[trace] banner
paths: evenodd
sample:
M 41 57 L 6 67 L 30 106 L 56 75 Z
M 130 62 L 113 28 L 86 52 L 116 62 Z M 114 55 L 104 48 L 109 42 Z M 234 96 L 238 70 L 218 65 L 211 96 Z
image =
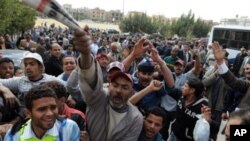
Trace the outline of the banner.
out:
M 82 30 L 81 28 L 73 17 L 56 1 L 54 0 L 23 0 L 21 1 L 30 7 L 48 16 L 49 17 L 54 19 L 64 24 L 70 28 L 72 28 L 74 30 Z

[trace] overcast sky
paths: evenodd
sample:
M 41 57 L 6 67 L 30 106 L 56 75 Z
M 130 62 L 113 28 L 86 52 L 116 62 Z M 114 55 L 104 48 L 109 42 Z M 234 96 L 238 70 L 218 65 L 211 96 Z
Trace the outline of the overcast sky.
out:
M 129 11 L 136 11 L 145 12 L 149 15 L 164 15 L 169 18 L 174 17 L 180 17 L 183 13 L 187 14 L 190 9 L 194 12 L 196 17 L 201 17 L 202 19 L 218 21 L 222 18 L 233 18 L 237 15 L 242 16 L 248 16 L 250 19 L 250 0 L 56 0 L 61 4 L 72 4 L 73 8 L 85 7 L 90 8 L 94 8 L 98 7 L 105 10 L 119 10 L 123 11 L 123 6 L 125 14 Z M 124 7 L 123 5 L 124 2 Z

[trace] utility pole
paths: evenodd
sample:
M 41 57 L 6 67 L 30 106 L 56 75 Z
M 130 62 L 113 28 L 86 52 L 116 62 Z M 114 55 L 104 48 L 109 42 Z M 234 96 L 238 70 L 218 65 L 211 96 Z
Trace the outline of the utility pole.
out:
M 125 0 L 123 0 L 123 18 L 125 15 L 124 10 Z

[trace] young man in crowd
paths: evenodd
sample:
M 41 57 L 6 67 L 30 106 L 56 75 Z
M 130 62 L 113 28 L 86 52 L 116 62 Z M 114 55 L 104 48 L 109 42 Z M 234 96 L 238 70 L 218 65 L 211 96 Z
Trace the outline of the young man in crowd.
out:
M 190 79 L 186 82 L 184 86 L 182 86 L 181 93 L 178 89 L 174 89 L 178 91 L 171 91 L 174 93 L 168 93 L 172 96 L 175 97 L 178 101 L 177 103 L 176 118 L 172 125 L 172 132 L 168 139 L 168 141 L 177 141 L 181 140 L 186 141 L 194 141 L 193 132 L 196 123 L 198 119 L 197 116 L 204 113 L 205 117 L 205 119 L 209 121 L 208 122 L 212 121 L 210 117 L 211 113 L 210 109 L 206 106 L 208 103 L 207 99 L 202 96 L 202 92 L 204 91 L 204 87 L 202 83 L 198 78 L 193 78 L 195 79 Z
M 13 60 L 10 59 L 6 57 L 2 58 L 0 60 L 0 77 L 1 79 L 5 79 L 12 78 L 14 75 L 14 64 Z
M 55 92 L 50 88 L 42 86 L 37 86 L 39 87 L 32 88 L 25 97 L 25 102 L 27 114 L 29 119 L 26 121 L 22 121 L 24 123 L 18 122 L 13 126 L 11 130 L 9 130 L 5 136 L 5 141 L 36 140 L 50 140 L 50 141 L 54 140 L 75 141 L 79 141 L 80 135 L 80 131 L 77 125 L 74 121 L 67 119 L 61 118 L 63 119 L 58 119 L 58 111 Z
M 44 82 L 43 86 L 48 87 L 54 90 L 55 93 L 57 97 L 58 113 L 60 115 L 66 116 L 67 118 L 71 119 L 76 122 L 81 131 L 84 131 L 85 129 L 86 118 L 84 114 L 80 111 L 73 108 L 70 108 L 66 103 L 66 102 L 68 98 L 68 94 L 65 87 L 61 84 L 55 81 Z
M 165 123 L 166 118 L 166 114 L 164 110 L 159 107 L 153 107 L 149 109 L 145 116 L 144 121 L 143 128 L 138 140 L 139 141 L 164 141 L 162 137 L 159 132 Z
M 22 59 L 22 64 L 24 68 L 24 70 L 25 76 L 17 77 L 6 79 L 0 79 L 0 83 L 11 90 L 12 91 L 17 92 L 18 95 L 17 95 L 22 105 L 23 103 L 23 101 L 24 97 L 27 93 L 32 87 L 40 85 L 42 83 L 49 81 L 55 80 L 61 83 L 61 84 L 65 84 L 65 82 L 53 76 L 45 74 L 44 72 L 45 68 L 43 62 L 43 61 L 40 55 L 36 53 L 32 53 L 30 52 L 26 54 L 25 55 Z

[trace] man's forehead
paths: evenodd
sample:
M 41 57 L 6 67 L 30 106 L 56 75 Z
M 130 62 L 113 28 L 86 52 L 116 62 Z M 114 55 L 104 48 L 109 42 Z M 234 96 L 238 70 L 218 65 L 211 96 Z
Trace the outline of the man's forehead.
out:
M 125 86 L 132 86 L 132 85 L 131 81 L 130 81 L 125 78 L 120 76 L 121 77 L 118 77 L 112 81 L 115 83 L 123 86 L 127 85 Z
M 37 60 L 33 58 L 25 58 L 24 60 L 24 64 L 25 63 L 37 62 Z
M 32 101 L 34 105 L 35 102 L 36 104 L 36 105 L 33 106 L 40 107 L 45 107 L 53 105 L 56 105 L 56 98 L 52 97 L 41 97 L 43 98 L 36 99 Z M 36 103 L 40 103 L 38 104 Z M 47 102 L 44 102 L 45 101 Z
M 247 63 L 245 66 L 245 68 L 250 68 L 250 64 Z

